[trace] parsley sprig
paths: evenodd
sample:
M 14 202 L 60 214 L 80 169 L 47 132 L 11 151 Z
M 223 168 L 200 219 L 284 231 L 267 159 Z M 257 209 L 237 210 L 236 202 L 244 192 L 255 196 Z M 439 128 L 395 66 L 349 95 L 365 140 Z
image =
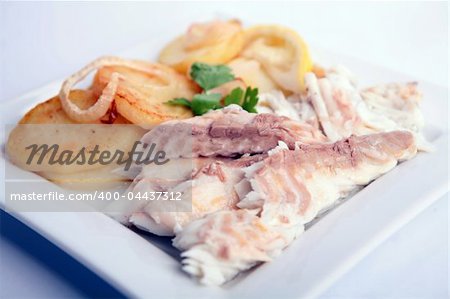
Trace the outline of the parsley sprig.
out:
M 180 105 L 188 107 L 191 109 L 194 115 L 200 115 L 204 114 L 210 110 L 220 109 L 226 106 L 233 104 L 239 105 L 245 110 L 252 113 L 256 113 L 256 106 L 258 102 L 258 89 L 256 88 L 247 87 L 245 91 L 238 87 L 234 89 L 223 99 L 223 105 L 221 101 L 223 95 L 216 93 L 208 93 L 208 91 L 219 86 L 235 79 L 235 77 L 228 66 L 224 65 L 211 65 L 196 62 L 192 65 L 190 73 L 191 78 L 203 89 L 202 93 L 194 95 L 191 102 L 184 98 L 176 98 L 166 103 L 173 105 Z
M 225 65 L 210 65 L 203 63 L 194 63 L 191 67 L 190 71 L 190 75 L 193 80 L 201 87 L 206 91 L 210 90 L 223 84 L 231 81 L 235 79 L 235 77 L 232 73 L 230 68 Z

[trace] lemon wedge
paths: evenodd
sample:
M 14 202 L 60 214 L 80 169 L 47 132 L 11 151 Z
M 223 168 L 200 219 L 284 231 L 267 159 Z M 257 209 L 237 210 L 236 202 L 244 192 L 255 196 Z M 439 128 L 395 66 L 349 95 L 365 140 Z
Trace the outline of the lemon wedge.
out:
M 236 57 L 242 49 L 243 43 L 243 31 L 240 22 L 236 20 L 223 21 L 217 20 L 212 22 L 202 23 L 198 23 L 191 25 L 186 33 L 169 43 L 161 52 L 159 58 L 159 62 L 170 66 L 174 68 L 179 72 L 186 73 L 189 69 L 192 63 L 196 62 L 200 62 L 212 64 L 224 64 Z
M 273 80 L 284 89 L 296 93 L 301 93 L 304 89 L 304 75 L 312 69 L 312 63 L 307 45 L 299 35 L 291 29 L 275 25 L 261 25 L 248 28 L 244 33 L 244 48 L 240 55 L 242 57 L 255 60 L 259 62 Z

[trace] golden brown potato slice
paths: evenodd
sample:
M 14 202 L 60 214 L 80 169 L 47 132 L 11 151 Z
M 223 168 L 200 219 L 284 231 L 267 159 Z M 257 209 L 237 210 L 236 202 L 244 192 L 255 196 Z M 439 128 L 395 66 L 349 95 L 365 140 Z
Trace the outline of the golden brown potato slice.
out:
M 65 173 L 61 173 L 49 171 L 40 171 L 36 173 L 52 182 L 53 182 L 66 189 L 84 190 L 115 189 L 125 190 L 131 181 L 131 178 L 122 176 L 116 173 L 117 165 L 108 165 L 100 168 L 87 170 L 78 172 Z
M 37 105 L 25 114 L 18 124 L 76 124 L 77 122 L 69 118 L 62 108 L 58 95 Z M 92 91 L 88 90 L 72 90 L 69 99 L 80 108 L 86 109 L 95 104 L 96 100 Z M 116 119 L 109 119 L 115 117 L 108 114 L 100 120 L 93 122 L 99 124 L 104 123 L 125 124 L 129 124 L 130 122 L 120 115 L 116 114 Z M 110 114 L 115 114 L 112 110 Z
M 98 97 L 109 81 L 112 73 L 116 72 L 120 74 L 122 79 L 119 84 L 114 100 L 118 113 L 122 115 L 131 122 L 146 128 L 150 128 L 165 121 L 175 119 L 182 119 L 192 117 L 192 111 L 181 106 L 168 105 L 166 102 L 175 98 L 182 97 L 190 99 L 198 92 L 198 88 L 194 83 L 184 76 L 179 74 L 174 70 L 164 65 L 142 62 L 140 63 L 150 71 L 146 72 L 122 66 L 110 66 L 99 69 L 94 79 L 92 89 Z
M 51 152 L 38 164 L 39 153 L 31 163 L 27 163 L 31 150 L 26 148 L 34 144 L 41 145 L 46 144 L 50 147 L 55 144 L 59 145 L 58 155 L 65 150 L 71 150 L 76 154 L 83 147 L 91 151 L 97 144 L 102 152 L 107 150 L 113 153 L 117 150 L 123 151 L 127 155 L 136 141 L 140 140 L 146 130 L 132 124 L 120 115 L 111 111 L 101 119 L 89 124 L 80 124 L 69 118 L 63 110 L 59 98 L 56 96 L 34 107 L 20 120 L 18 125 L 10 133 L 6 146 L 6 152 L 11 162 L 23 169 L 35 172 L 50 180 L 62 185 L 75 187 L 77 184 L 81 187 L 104 187 L 106 183 L 110 185 L 128 179 L 112 171 L 121 167 L 114 163 L 105 165 L 84 163 L 80 165 L 75 163 L 68 165 L 53 164 L 49 163 Z M 70 100 L 79 107 L 85 109 L 91 106 L 97 101 L 92 91 L 74 90 L 70 93 Z M 114 124 L 113 128 L 110 124 Z
M 145 130 L 132 124 L 124 125 L 86 124 L 67 124 L 42 123 L 38 124 L 20 124 L 11 131 L 6 147 L 6 151 L 11 161 L 18 166 L 23 169 L 37 172 L 46 171 L 57 173 L 70 173 L 100 168 L 110 164 L 88 163 L 89 153 L 95 149 L 98 152 L 94 158 L 98 160 L 100 151 L 106 151 L 110 152 L 110 158 L 118 150 L 123 151 L 123 156 L 125 159 L 136 141 L 139 141 L 145 132 Z M 50 163 L 51 160 L 55 161 L 64 160 L 62 161 L 72 160 L 84 148 L 84 163 L 61 163 Z M 34 144 L 37 148 L 44 144 L 48 149 L 48 154 L 44 155 L 41 161 L 38 160 L 43 150 L 36 150 L 36 153 L 28 163 Z M 72 157 L 64 156 L 62 153 L 67 150 Z M 53 144 L 59 147 L 55 150 L 52 148 Z M 51 157 L 53 152 L 55 152 L 55 156 Z
M 213 64 L 222 64 L 226 63 L 238 55 L 243 46 L 244 39 L 243 31 L 240 22 L 236 20 L 224 21 L 218 20 L 206 23 L 199 23 L 191 25 L 186 33 L 169 43 L 160 53 L 159 62 L 171 66 L 181 73 L 185 74 L 189 70 L 192 63 L 197 62 L 201 62 Z

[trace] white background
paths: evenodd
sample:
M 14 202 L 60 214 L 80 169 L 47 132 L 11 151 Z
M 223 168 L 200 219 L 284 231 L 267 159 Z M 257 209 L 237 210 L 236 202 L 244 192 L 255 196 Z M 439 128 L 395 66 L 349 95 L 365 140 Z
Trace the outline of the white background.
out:
M 343 2 L 324 3 L 239 2 L 191 3 L 184 2 L 152 3 L 7 3 L 1 2 L 0 10 L 0 100 L 4 101 L 56 79 L 63 78 L 97 56 L 115 53 L 158 34 L 160 27 L 171 34 L 168 40 L 183 31 L 190 22 L 220 17 L 237 17 L 250 24 L 260 22 L 285 24 L 295 28 L 310 44 L 323 47 L 406 73 L 417 78 L 448 86 L 448 6 L 447 2 L 433 3 L 409 2 L 397 3 Z M 448 197 L 447 195 L 393 236 L 337 282 L 324 296 L 331 298 L 448 298 Z M 0 248 L 2 259 L 0 278 L 3 282 L 0 294 L 19 297 L 76 297 L 80 295 L 52 273 L 31 259 L 11 244 L 2 241 Z

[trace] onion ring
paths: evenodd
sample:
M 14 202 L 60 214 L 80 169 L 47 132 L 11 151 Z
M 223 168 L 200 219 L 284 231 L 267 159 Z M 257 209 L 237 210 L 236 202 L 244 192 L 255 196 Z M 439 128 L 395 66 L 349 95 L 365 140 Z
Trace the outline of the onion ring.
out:
M 137 61 L 128 60 L 117 57 L 109 56 L 105 56 L 97 59 L 87 65 L 79 71 L 75 73 L 65 80 L 62 85 L 59 93 L 59 97 L 64 111 L 71 119 L 83 123 L 91 122 L 99 119 L 105 115 L 110 107 L 116 94 L 120 80 L 124 79 L 122 75 L 117 72 L 111 74 L 110 80 L 102 92 L 96 103 L 92 106 L 85 110 L 81 109 L 72 102 L 69 98 L 70 91 L 74 85 L 84 79 L 91 72 L 102 67 L 109 66 L 123 66 L 127 67 L 150 74 L 162 77 L 163 73 L 156 69 L 152 68 L 147 68 Z

